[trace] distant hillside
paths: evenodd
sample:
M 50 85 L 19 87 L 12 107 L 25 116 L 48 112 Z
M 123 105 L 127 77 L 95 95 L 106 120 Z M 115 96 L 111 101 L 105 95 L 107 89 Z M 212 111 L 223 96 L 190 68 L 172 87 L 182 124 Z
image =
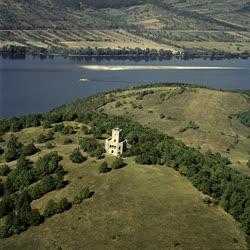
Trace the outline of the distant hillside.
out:
M 89 35 L 92 35 L 93 30 L 97 30 L 103 32 L 122 29 L 132 35 L 136 34 L 141 38 L 147 39 L 146 42 L 138 42 L 137 47 L 141 47 L 149 41 L 158 43 L 159 46 L 152 46 L 156 48 L 163 45 L 174 46 L 177 50 L 189 49 L 210 50 L 215 49 L 233 52 L 239 52 L 250 51 L 250 21 L 249 3 L 245 0 L 236 1 L 226 0 L 222 2 L 217 2 L 209 0 L 202 1 L 152 0 L 131 0 L 127 1 L 123 0 L 88 0 L 84 1 L 76 0 L 40 0 L 36 1 L 32 0 L 2 0 L 0 3 L 0 15 L 1 45 L 17 42 L 23 45 L 45 47 L 53 45 L 71 47 L 120 47 L 119 41 L 126 47 L 132 47 L 126 38 L 112 40 L 113 35 L 109 34 L 104 39 L 102 35 L 94 35 L 90 39 Z M 109 45 L 102 43 L 106 41 L 110 41 Z M 41 35 L 40 31 L 49 33 Z M 85 41 L 93 43 L 86 45 Z M 82 34 L 87 31 L 89 34 Z

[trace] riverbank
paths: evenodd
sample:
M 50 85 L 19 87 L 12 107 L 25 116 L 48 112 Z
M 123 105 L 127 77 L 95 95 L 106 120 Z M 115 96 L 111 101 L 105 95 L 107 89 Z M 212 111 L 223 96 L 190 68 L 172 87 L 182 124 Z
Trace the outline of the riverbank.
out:
M 47 48 L 42 48 L 31 46 L 28 47 L 16 45 L 7 45 L 0 48 L 0 56 L 4 58 L 18 59 L 23 58 L 27 55 L 39 56 L 39 57 L 43 58 L 59 56 L 70 57 L 91 57 L 106 58 L 110 57 L 125 58 L 146 58 L 151 59 L 158 58 L 167 59 L 178 58 L 186 60 L 190 59 L 199 58 L 210 59 L 214 60 L 231 59 L 239 58 L 246 59 L 250 57 L 250 52 L 247 51 L 243 52 L 226 52 L 222 50 L 216 49 L 185 49 L 181 51 L 177 51 L 162 49 L 151 49 L 133 48 L 135 49 L 127 48 L 114 49 L 108 48 L 75 48 L 61 47 L 51 46 Z

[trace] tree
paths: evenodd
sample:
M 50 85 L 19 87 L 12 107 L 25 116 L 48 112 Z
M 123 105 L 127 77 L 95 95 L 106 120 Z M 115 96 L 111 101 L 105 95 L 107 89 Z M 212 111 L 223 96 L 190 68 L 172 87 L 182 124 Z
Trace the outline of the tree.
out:
M 0 218 L 1 218 L 6 215 L 13 211 L 14 207 L 14 203 L 12 199 L 10 199 L 12 198 L 8 196 L 4 196 L 0 202 Z
M 1 156 L 4 152 L 4 151 L 0 146 L 0 154 Z
M 68 210 L 72 207 L 72 205 L 66 198 L 62 198 L 59 202 L 58 204 L 59 208 L 58 213 L 61 212 Z
M 102 162 L 99 168 L 99 172 L 101 173 L 105 173 L 110 171 L 111 170 L 108 166 L 107 162 L 103 161 L 105 162 Z
M 124 167 L 126 165 L 123 159 L 121 158 L 117 158 L 113 161 L 112 166 L 113 169 L 118 169 Z
M 18 141 L 17 137 L 16 137 L 13 135 L 12 134 L 6 146 L 5 155 L 5 160 L 8 162 L 15 160 L 19 157 L 21 152 L 21 147 L 22 149 L 23 145 L 22 143 Z
M 86 160 L 86 156 L 85 158 L 81 153 L 79 148 L 75 148 L 77 149 L 74 149 L 72 153 L 70 155 L 70 160 L 74 163 L 81 163 Z
M 2 164 L 0 167 L 0 176 L 5 176 L 11 171 L 7 164 Z
M 247 165 L 250 169 L 250 157 L 247 163 Z
M 4 195 L 4 185 L 1 179 L 0 180 L 0 197 Z
M 57 213 L 58 209 L 58 205 L 55 201 L 51 200 L 48 201 L 50 202 L 48 202 L 46 207 L 44 211 L 44 217 L 50 217 Z
M 35 146 L 34 143 L 31 143 L 22 147 L 21 153 L 26 156 L 30 156 L 33 155 L 38 152 L 38 150 Z

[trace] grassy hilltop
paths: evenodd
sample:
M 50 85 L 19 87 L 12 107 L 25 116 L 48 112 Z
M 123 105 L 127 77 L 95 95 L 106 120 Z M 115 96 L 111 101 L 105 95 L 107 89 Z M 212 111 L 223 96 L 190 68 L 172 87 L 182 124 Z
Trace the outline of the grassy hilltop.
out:
M 204 151 L 211 150 L 222 154 L 230 159 L 234 167 L 250 175 L 250 169 L 245 166 L 247 162 L 250 154 L 250 128 L 241 123 L 234 114 L 250 110 L 250 98 L 245 94 L 197 88 L 169 87 L 153 87 L 145 91 L 151 90 L 153 93 L 143 95 L 143 89 L 139 91 L 135 90 L 130 90 L 118 93 L 114 95 L 116 102 L 110 103 L 101 108 L 108 114 L 124 116 L 150 127 L 156 128 L 165 133 L 181 140 L 190 146 L 200 148 Z
M 101 94 L 60 107 L 43 117 L 36 116 L 18 120 L 11 120 L 11 128 L 8 123 L 0 122 L 0 130 L 7 131 L 1 136 L 0 149 L 4 148 L 4 153 L 0 154 L 0 162 L 6 163 L 6 152 L 10 150 L 11 134 L 16 136 L 21 145 L 15 141 L 16 153 L 26 152 L 27 157 L 33 164 L 31 168 L 27 167 L 23 161 L 16 161 L 17 155 L 8 160 L 7 164 L 11 172 L 0 177 L 6 188 L 5 192 L 10 192 L 12 198 L 17 200 L 14 210 L 21 216 L 23 209 L 29 214 L 30 209 L 24 201 L 25 197 L 17 199 L 26 190 L 33 197 L 30 206 L 41 214 L 45 214 L 50 200 L 60 202 L 64 197 L 73 205 L 68 211 L 58 212 L 52 216 L 45 216 L 45 222 L 39 222 L 39 226 L 29 226 L 28 230 L 17 235 L 19 216 L 14 219 L 7 215 L 13 235 L 0 241 L 2 249 L 62 248 L 129 249 L 247 249 L 246 236 L 234 218 L 223 210 L 221 205 L 236 217 L 241 214 L 245 227 L 249 235 L 249 226 L 247 220 L 247 206 L 244 217 L 240 205 L 245 194 L 241 189 L 247 192 L 249 169 L 246 165 L 249 157 L 250 131 L 248 125 L 249 97 L 247 93 L 237 93 L 174 85 L 172 86 L 151 86 Z M 106 173 L 100 173 L 99 166 L 105 161 L 111 168 L 116 157 L 103 155 L 101 148 L 112 127 L 119 124 L 124 129 L 130 144 L 129 154 L 123 158 L 127 166 L 120 169 L 113 169 Z M 182 161 L 189 155 L 194 161 L 205 160 L 213 169 L 212 176 L 218 176 L 223 184 L 214 189 L 213 197 L 217 191 L 219 197 L 213 198 L 198 191 L 195 186 L 206 194 L 206 177 L 200 185 L 196 175 L 191 178 Z M 165 164 L 151 153 L 162 148 L 164 143 L 171 143 L 170 152 L 180 149 L 177 155 L 184 158 L 169 161 Z M 225 159 L 210 153 L 202 155 L 169 137 L 164 138 L 158 131 L 171 135 L 194 147 L 200 147 L 203 152 L 210 148 L 213 152 L 220 152 L 232 161 L 231 165 L 224 166 Z M 38 175 L 36 180 L 20 183 L 18 177 L 13 177 L 17 167 L 21 176 L 36 175 L 43 166 L 51 170 L 43 179 Z M 61 185 L 44 191 L 40 184 L 50 176 Z M 52 160 L 41 163 L 41 158 L 54 151 L 61 157 L 58 163 Z M 78 201 L 79 192 L 88 186 L 94 193 L 82 201 Z M 72 162 L 72 152 L 79 147 L 83 157 L 79 163 Z M 137 140 L 141 140 L 142 150 L 146 150 L 145 158 L 138 157 Z M 230 194 L 230 185 L 224 190 L 226 183 L 231 181 L 235 188 L 228 205 L 226 197 Z M 26 149 L 31 142 L 39 150 L 31 152 Z M 206 175 L 210 171 L 206 167 L 199 172 Z M 147 164 L 143 161 L 150 155 L 152 163 Z M 0 219 L 0 226 L 3 226 L 7 216 Z M 3 208 L 3 196 L 0 200 L 0 213 Z M 11 186 L 5 185 L 11 177 L 13 181 Z M 127 117 L 140 123 L 138 124 L 124 119 Z M 225 193 L 220 200 L 220 187 Z M 230 167 L 238 169 L 241 173 L 234 172 Z M 5 232 L 0 227 L 0 237 Z M 141 123 L 150 128 L 142 128 Z M 169 155 L 161 155 L 162 160 Z M 110 115 L 118 115 L 124 118 L 119 118 Z M 102 127 L 110 128 L 103 132 Z M 3 170 L 0 166 L 0 174 L 3 175 Z M 154 145 L 147 149 L 148 143 Z M 76 120 L 75 111 L 79 114 Z M 108 117 L 101 113 L 109 113 Z M 199 163 L 190 169 L 198 167 Z M 13 190 L 12 186 L 16 187 L 17 191 Z M 240 191 L 242 196 L 236 196 Z M 36 217 L 31 217 L 33 222 Z
M 131 48 L 135 47 L 157 49 L 163 48 L 175 51 L 182 51 L 188 49 L 193 49 L 201 51 L 216 49 L 229 52 L 240 52 L 249 51 L 250 27 L 249 19 L 250 15 L 248 2 L 244 0 L 236 1 L 226 0 L 221 3 L 208 0 L 204 1 L 178 1 L 174 0 L 168 1 L 164 0 L 98 1 L 82 1 L 76 0 L 72 1 L 60 0 L 32 1 L 3 0 L 0 5 L 1 45 L 13 43 L 28 46 L 44 47 L 53 46 L 76 48 L 83 47 L 115 48 L 126 47 Z

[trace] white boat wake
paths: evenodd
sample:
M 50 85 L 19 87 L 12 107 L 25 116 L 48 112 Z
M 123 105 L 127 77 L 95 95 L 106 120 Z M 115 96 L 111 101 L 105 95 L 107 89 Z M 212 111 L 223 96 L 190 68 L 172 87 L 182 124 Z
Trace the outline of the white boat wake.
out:
M 115 71 L 134 70 L 235 70 L 246 69 L 248 68 L 240 67 L 220 67 L 200 66 L 167 66 L 147 65 L 125 65 L 121 66 L 115 65 L 109 66 L 111 65 L 81 65 L 80 67 L 84 69 L 95 71 Z
M 82 82 L 86 82 L 90 80 L 86 79 L 83 78 L 79 80 Z

